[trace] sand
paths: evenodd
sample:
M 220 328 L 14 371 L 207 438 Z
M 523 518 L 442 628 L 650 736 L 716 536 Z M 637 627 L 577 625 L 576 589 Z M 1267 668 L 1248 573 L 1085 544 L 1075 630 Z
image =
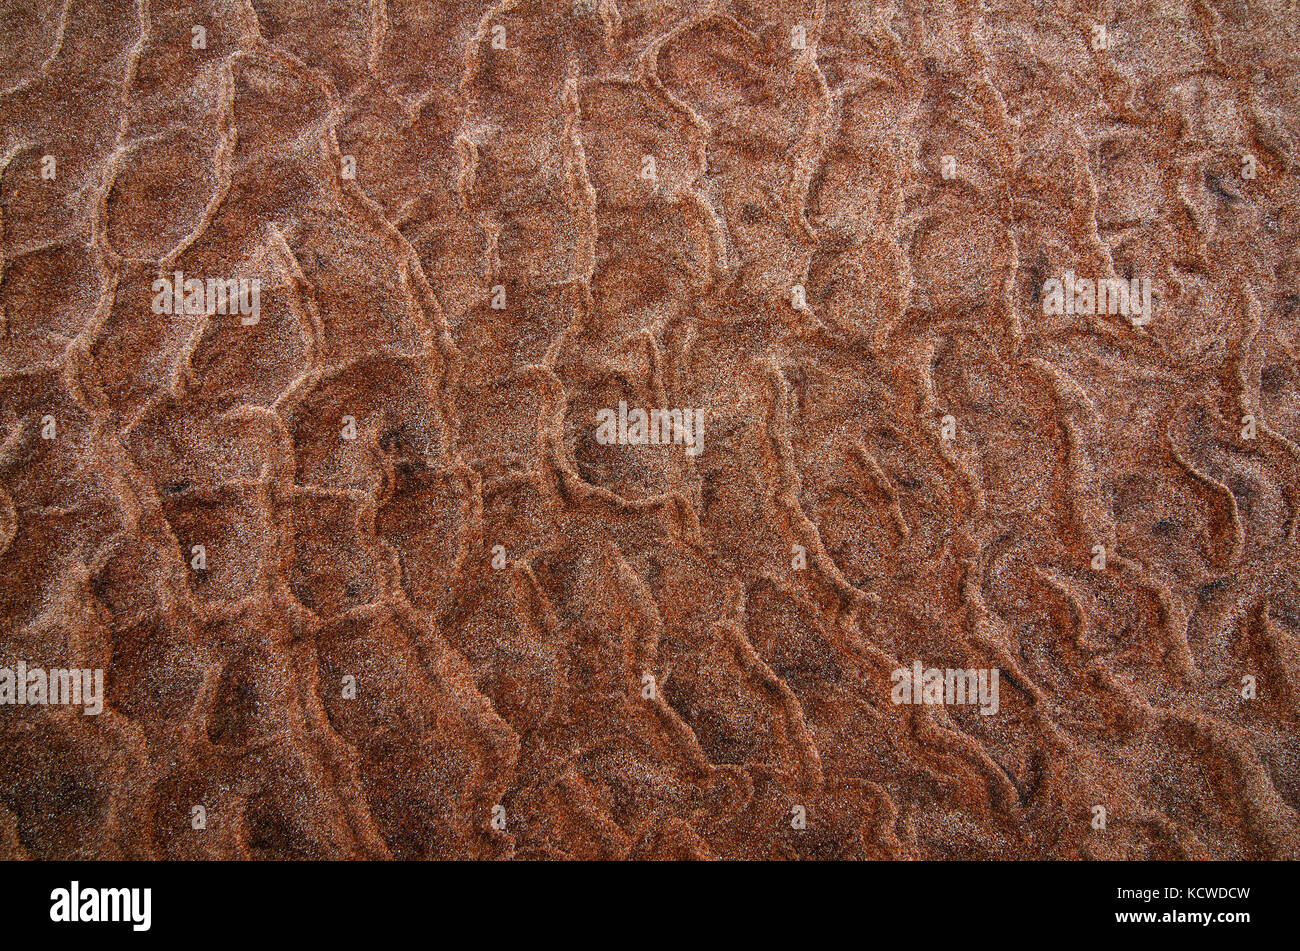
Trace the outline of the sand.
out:
M 939 859 L 1300 858 L 1300 368 L 1300 19 L 1294 0 L 1075 3 L 655 2 L 45 2 L 0 1 L 0 668 L 103 671 L 102 712 L 65 702 L 0 702 L 0 858 Z M 926 693 L 915 669 L 997 685 L 996 699 Z

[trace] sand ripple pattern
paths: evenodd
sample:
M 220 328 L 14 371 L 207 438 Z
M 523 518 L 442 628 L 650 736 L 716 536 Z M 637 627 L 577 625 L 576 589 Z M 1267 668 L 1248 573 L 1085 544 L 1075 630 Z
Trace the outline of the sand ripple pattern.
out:
M 1139 0 L 1129 3 L 580 0 L 576 2 L 0 0 L 0 664 L 105 668 L 106 711 L 0 707 L 0 856 L 11 858 L 1300 858 L 1300 325 L 1300 22 L 1294 0 Z M 1157 311 L 1143 328 L 1115 315 L 1043 315 L 1038 291 L 1065 268 L 1085 276 L 1151 279 Z M 890 672 L 919 659 L 927 666 L 1000 668 L 1001 710 L 893 705 Z M 705 409 L 705 451 L 598 444 L 594 416 L 617 403 Z M 261 280 L 261 320 L 152 312 L 152 280 L 173 271 Z

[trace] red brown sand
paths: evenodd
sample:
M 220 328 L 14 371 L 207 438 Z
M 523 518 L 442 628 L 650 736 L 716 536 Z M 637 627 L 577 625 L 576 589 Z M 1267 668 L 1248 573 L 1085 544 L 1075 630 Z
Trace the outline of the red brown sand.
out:
M 642 2 L 44 2 L 0 0 L 0 665 L 103 668 L 108 701 L 100 717 L 65 707 L 0 706 L 0 855 L 7 857 L 1026 858 L 1300 858 L 1300 373 L 1296 361 L 1300 290 L 1300 22 L 1294 0 L 1090 3 Z M 1154 318 L 1042 313 L 1040 289 L 1064 272 L 1152 281 Z M 153 280 L 175 273 L 261 280 L 261 318 L 153 313 Z M 891 672 L 919 660 L 927 667 L 999 669 L 1001 707 L 894 705 Z M 618 405 L 704 409 L 704 449 L 600 444 L 595 413 Z

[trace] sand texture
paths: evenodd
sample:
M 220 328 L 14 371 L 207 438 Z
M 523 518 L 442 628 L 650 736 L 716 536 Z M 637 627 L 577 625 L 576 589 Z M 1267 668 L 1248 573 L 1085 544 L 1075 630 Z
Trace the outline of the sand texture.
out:
M 223 0 L 209 3 L 0 1 L 0 667 L 103 670 L 103 712 L 50 703 L 0 704 L 0 858 L 1067 858 L 1300 858 L 1300 19 L 1295 0 L 1042 2 Z M 914 665 L 999 673 L 997 712 L 971 703 L 897 703 L 893 688 Z M 1148 282 L 1150 318 L 1044 303 L 1067 271 L 1078 280 Z M 620 406 L 701 414 L 693 442 L 602 438 L 597 420 Z M 175 278 L 257 282 L 257 311 L 158 303 Z

